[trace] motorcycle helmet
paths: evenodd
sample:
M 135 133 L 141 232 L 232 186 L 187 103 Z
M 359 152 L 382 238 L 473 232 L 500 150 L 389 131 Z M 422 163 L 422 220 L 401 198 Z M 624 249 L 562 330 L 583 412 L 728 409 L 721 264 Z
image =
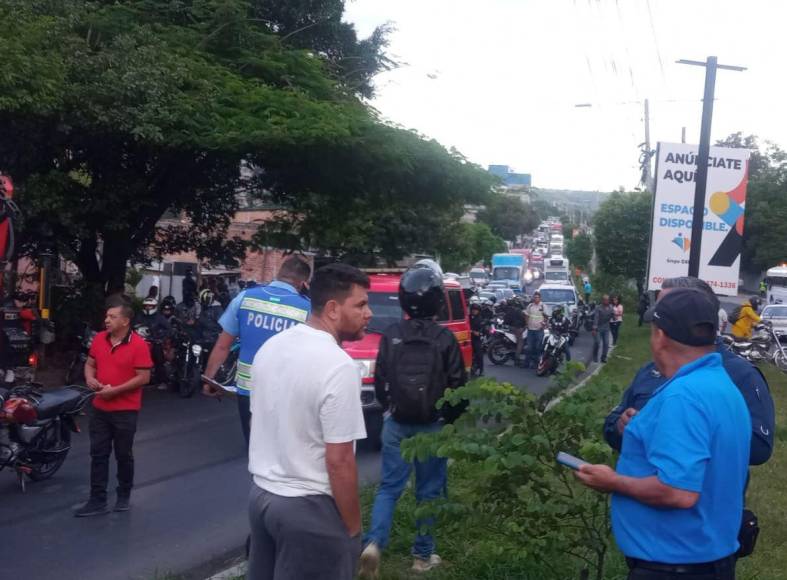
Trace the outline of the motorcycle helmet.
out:
M 442 279 L 444 275 L 442 269 L 437 262 L 431 259 L 420 259 L 413 267 L 413 269 L 417 269 L 424 268 L 430 269 L 434 272 Z
M 557 305 L 553 308 L 552 315 L 553 317 L 560 318 L 564 315 L 564 310 L 563 306 L 559 305 Z
M 166 306 L 170 306 L 174 308 L 176 304 L 176 300 L 174 296 L 170 295 L 168 295 L 162 299 L 162 301 L 161 306 L 163 310 Z
M 146 298 L 142 304 L 142 310 L 145 315 L 150 316 L 154 314 L 158 307 L 158 301 L 154 298 Z
M 412 319 L 422 319 L 434 317 L 439 311 L 444 302 L 444 289 L 442 277 L 429 267 L 416 267 L 405 272 L 400 281 L 399 290 L 399 300 L 402 308 Z
M 759 310 L 759 307 L 761 303 L 761 301 L 759 297 L 753 296 L 755 297 L 751 297 L 749 301 L 752 307 L 755 311 L 755 312 Z
M 200 292 L 199 297 L 200 304 L 204 307 L 209 307 L 213 303 L 214 299 L 214 293 L 209 289 L 205 289 Z

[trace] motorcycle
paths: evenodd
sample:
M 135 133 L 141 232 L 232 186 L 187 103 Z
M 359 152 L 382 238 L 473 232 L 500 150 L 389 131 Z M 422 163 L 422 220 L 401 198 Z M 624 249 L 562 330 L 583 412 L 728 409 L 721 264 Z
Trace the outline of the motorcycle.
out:
M 596 308 L 596 304 L 591 302 L 582 308 L 582 323 L 586 331 L 590 332 L 593 328 L 593 320 Z
M 516 337 L 511 330 L 504 326 L 500 325 L 491 324 L 489 331 L 489 339 L 487 345 L 487 355 L 492 364 L 497 365 L 504 365 L 510 360 L 515 360 L 517 340 Z
M 754 327 L 754 333 L 750 340 L 739 341 L 725 334 L 722 339 L 729 350 L 753 363 L 769 360 L 783 372 L 787 372 L 787 350 L 783 347 L 770 322 L 764 321 Z
M 179 393 L 182 398 L 191 398 L 202 386 L 202 377 L 206 363 L 211 348 L 204 345 L 191 333 L 187 332 L 178 324 L 174 324 L 173 345 L 175 352 L 174 368 L 175 372 L 170 386 Z
M 581 316 L 579 308 L 574 307 L 571 311 L 569 317 L 569 331 L 568 342 L 569 346 L 573 346 L 582 326 Z
M 88 357 L 90 349 L 97 332 L 90 328 L 89 324 L 84 324 L 81 333 L 76 337 L 79 342 L 79 350 L 75 354 L 68 366 L 65 379 L 67 385 L 85 385 L 84 367 Z
M 84 387 L 69 386 L 49 391 L 42 391 L 40 385 L 32 384 L 9 389 L 0 389 L 0 470 L 10 468 L 16 471 L 21 490 L 26 491 L 26 480 L 41 481 L 52 477 L 62 466 L 71 447 L 71 434 L 80 432 L 76 417 L 95 393 Z
M 544 376 L 548 374 L 554 374 L 562 363 L 565 356 L 566 346 L 569 340 L 567 335 L 548 329 L 545 332 L 541 355 L 538 364 L 536 371 L 537 376 Z

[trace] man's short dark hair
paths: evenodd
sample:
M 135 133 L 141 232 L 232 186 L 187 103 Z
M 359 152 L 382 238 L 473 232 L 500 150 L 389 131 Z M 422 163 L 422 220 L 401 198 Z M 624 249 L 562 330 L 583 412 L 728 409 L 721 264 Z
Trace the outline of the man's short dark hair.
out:
M 130 303 L 126 302 L 122 300 L 107 300 L 107 310 L 115 308 L 119 308 L 121 316 L 126 318 L 131 321 L 134 317 L 135 313 L 133 308 Z
M 704 292 L 715 306 L 718 311 L 721 307 L 720 301 L 713 290 L 705 281 L 695 277 L 689 276 L 681 276 L 679 277 L 667 278 L 662 281 L 662 289 L 673 288 L 685 288 L 696 289 Z
M 307 282 L 311 276 L 311 269 L 308 263 L 304 260 L 297 256 L 290 256 L 283 261 L 278 273 L 278 278 L 289 280 L 296 282 Z
M 348 298 L 354 284 L 367 289 L 371 286 L 367 275 L 355 267 L 345 264 L 337 263 L 324 266 L 316 270 L 310 286 L 311 305 L 313 311 L 320 312 L 331 299 L 341 303 Z

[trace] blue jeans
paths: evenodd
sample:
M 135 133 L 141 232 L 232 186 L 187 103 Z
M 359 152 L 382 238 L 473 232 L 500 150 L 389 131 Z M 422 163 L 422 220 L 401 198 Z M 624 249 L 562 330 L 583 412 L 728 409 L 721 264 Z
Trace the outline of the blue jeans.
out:
M 526 335 L 527 341 L 527 355 L 526 362 L 532 367 L 537 367 L 543 344 L 544 334 L 544 330 L 528 330 Z
M 401 456 L 400 445 L 403 440 L 422 432 L 431 433 L 439 431 L 443 424 L 439 422 L 421 425 L 411 425 L 398 422 L 388 415 L 384 420 L 382 435 L 382 476 L 372 510 L 370 528 L 364 539 L 364 544 L 373 542 L 383 549 L 388 543 L 396 504 L 407 484 L 414 466 L 415 470 L 415 488 L 416 500 L 418 504 L 445 496 L 447 481 L 447 459 L 433 457 L 424 462 L 416 460 L 412 463 L 406 462 Z M 434 517 L 416 521 L 416 535 L 412 551 L 414 556 L 427 560 L 435 552 L 435 542 L 430 530 L 434 525 Z
M 602 362 L 606 362 L 609 346 L 609 339 L 610 333 L 609 329 L 599 329 L 594 336 L 593 357 L 594 362 L 599 362 L 599 348 L 602 344 L 603 346 L 601 357 Z

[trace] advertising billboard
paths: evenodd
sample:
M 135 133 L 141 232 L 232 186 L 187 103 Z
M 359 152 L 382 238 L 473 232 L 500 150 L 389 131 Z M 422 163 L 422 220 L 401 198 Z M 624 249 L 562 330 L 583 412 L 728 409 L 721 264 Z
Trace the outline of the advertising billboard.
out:
M 736 148 L 710 147 L 699 275 L 720 295 L 737 295 L 738 287 L 750 150 Z M 648 267 L 648 290 L 660 290 L 663 279 L 688 275 L 695 183 L 697 145 L 674 143 L 659 143 L 657 151 L 656 178 Z

